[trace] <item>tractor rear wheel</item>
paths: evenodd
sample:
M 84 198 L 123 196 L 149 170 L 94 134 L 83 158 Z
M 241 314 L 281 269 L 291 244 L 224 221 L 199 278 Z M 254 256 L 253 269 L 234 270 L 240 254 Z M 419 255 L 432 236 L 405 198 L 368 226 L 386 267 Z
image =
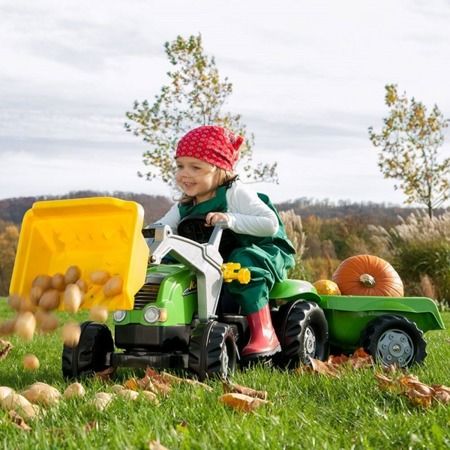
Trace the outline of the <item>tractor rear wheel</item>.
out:
M 411 366 L 412 364 L 422 362 L 426 356 L 426 343 L 423 337 L 423 333 L 415 324 L 404 317 L 393 315 L 383 315 L 372 321 L 362 333 L 361 338 L 361 346 L 378 362 L 385 366 L 395 365 L 402 368 Z
M 189 347 L 189 360 L 188 365 L 190 370 L 196 374 L 199 380 L 203 380 L 209 377 L 216 376 L 225 379 L 236 369 L 237 354 L 236 337 L 232 327 L 226 324 L 214 321 L 198 324 L 193 331 Z

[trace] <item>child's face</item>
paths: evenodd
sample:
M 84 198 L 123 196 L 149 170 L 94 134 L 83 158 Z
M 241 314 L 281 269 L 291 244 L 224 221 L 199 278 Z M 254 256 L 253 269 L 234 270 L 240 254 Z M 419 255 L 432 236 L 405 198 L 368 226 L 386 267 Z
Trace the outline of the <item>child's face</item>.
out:
M 195 198 L 196 202 L 199 203 L 207 200 L 213 197 L 219 184 L 220 171 L 214 166 L 208 163 L 192 157 L 183 156 L 176 159 L 177 166 L 176 179 L 177 184 L 186 195 Z

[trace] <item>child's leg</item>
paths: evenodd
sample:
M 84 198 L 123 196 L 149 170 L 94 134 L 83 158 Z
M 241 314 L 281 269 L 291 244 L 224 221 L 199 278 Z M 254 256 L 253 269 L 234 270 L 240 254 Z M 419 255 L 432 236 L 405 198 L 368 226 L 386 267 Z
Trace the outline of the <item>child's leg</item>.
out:
M 242 267 L 248 268 L 251 272 L 251 279 L 250 283 L 246 285 L 235 282 L 226 285 L 226 289 L 241 306 L 243 311 L 247 316 L 250 332 L 250 339 L 248 343 L 242 351 L 242 356 L 248 359 L 271 355 L 280 350 L 280 345 L 273 327 L 268 302 L 269 292 L 275 282 L 275 278 L 269 269 L 270 265 L 264 260 L 268 257 L 258 248 L 241 248 L 234 250 L 230 256 L 230 261 L 240 263 Z
M 251 280 L 247 285 L 234 282 L 225 285 L 225 287 L 236 302 L 241 306 L 242 310 L 245 315 L 258 311 L 268 303 L 269 293 L 273 286 L 275 281 L 274 277 L 270 271 L 264 268 L 264 257 L 258 251 L 251 248 L 238 248 L 231 253 L 229 260 L 231 262 L 240 263 L 242 267 L 251 270 Z

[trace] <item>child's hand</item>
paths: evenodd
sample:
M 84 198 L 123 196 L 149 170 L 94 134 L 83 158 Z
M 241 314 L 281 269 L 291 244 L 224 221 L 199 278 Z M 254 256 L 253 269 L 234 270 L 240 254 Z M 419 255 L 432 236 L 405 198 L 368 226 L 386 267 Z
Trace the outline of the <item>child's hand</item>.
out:
M 228 223 L 228 218 L 227 214 L 219 212 L 211 212 L 206 215 L 205 221 L 207 226 L 213 226 L 217 223 L 219 222 L 223 222 Z

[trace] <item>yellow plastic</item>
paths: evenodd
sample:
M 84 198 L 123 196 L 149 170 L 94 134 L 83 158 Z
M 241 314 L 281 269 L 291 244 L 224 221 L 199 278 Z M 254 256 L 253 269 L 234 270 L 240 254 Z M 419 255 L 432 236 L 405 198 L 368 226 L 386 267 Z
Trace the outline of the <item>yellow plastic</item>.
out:
M 16 294 L 28 300 L 32 282 L 37 275 L 64 274 L 69 266 L 76 265 L 81 269 L 81 278 L 87 282 L 88 288 L 82 304 L 82 309 L 89 309 L 94 305 L 101 305 L 110 310 L 133 309 L 135 295 L 145 282 L 149 250 L 142 233 L 144 214 L 142 206 L 137 203 L 109 197 L 90 198 L 36 202 L 25 214 L 22 224 L 9 294 Z M 108 271 L 111 275 L 120 275 L 123 280 L 123 289 L 121 294 L 108 298 L 104 296 L 102 286 L 93 284 L 90 280 L 90 273 L 100 270 Z
M 249 269 L 245 268 L 241 268 L 240 263 L 229 262 L 222 265 L 222 270 L 223 278 L 224 282 L 231 282 L 236 279 L 240 284 L 247 284 L 250 282 L 251 276 Z

